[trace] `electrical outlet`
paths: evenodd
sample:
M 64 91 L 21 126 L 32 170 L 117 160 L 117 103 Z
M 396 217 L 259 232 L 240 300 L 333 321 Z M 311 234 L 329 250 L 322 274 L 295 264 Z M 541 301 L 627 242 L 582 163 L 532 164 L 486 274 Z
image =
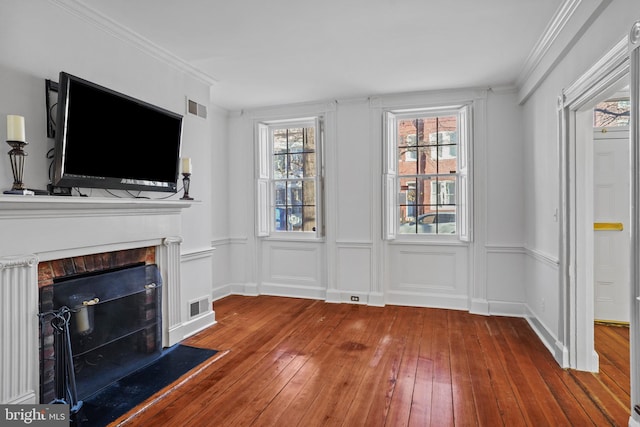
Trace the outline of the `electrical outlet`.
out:
M 541 308 L 542 312 L 545 312 L 546 307 L 545 300 L 543 297 L 541 300 Z
M 359 296 L 352 296 L 350 297 L 351 301 L 356 302 L 360 301 L 359 300 Z

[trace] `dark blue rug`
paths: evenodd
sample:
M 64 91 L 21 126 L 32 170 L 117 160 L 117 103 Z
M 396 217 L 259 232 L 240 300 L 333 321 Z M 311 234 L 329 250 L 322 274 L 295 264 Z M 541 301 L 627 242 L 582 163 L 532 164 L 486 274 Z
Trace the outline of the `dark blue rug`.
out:
M 133 408 L 192 369 L 217 353 L 217 350 L 203 349 L 177 344 L 163 352 L 157 360 L 125 377 L 111 384 L 87 398 L 83 399 L 83 406 L 77 417 L 76 425 L 87 426 L 105 426 Z

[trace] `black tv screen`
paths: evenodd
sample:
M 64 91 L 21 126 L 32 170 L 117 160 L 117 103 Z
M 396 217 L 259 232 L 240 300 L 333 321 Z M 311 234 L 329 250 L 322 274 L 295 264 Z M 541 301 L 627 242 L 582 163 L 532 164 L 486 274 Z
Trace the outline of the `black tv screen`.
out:
M 53 185 L 60 187 L 76 187 L 176 192 L 178 179 L 182 128 L 182 116 L 172 112 L 61 71 L 58 89 L 58 109 L 54 153 Z

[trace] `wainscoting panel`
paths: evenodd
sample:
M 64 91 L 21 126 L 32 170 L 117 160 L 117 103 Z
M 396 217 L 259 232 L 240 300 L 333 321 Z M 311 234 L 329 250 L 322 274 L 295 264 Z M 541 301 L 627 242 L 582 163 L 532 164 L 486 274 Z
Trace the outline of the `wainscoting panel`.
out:
M 182 323 L 182 332 L 185 338 L 194 334 L 205 328 L 210 326 L 216 323 L 215 317 L 215 313 L 212 308 L 211 301 L 212 278 L 210 274 L 212 270 L 212 260 L 214 251 L 213 247 L 181 254 L 181 279 L 185 286 L 182 286 L 182 300 L 185 313 L 182 318 L 187 320 Z
M 489 303 L 489 310 L 491 315 L 525 316 L 525 305 L 526 299 L 524 277 L 526 252 L 523 246 L 508 246 L 486 245 L 487 271 L 487 299 Z
M 368 303 L 368 296 L 372 290 L 372 283 L 374 271 L 373 265 L 372 252 L 370 245 L 358 244 L 351 245 L 347 244 L 341 244 L 337 247 L 336 266 L 336 276 L 337 289 L 335 290 L 340 296 L 340 301 L 347 302 L 353 302 Z M 352 296 L 357 297 L 357 301 L 352 300 Z
M 323 273 L 324 257 L 322 243 L 271 241 L 264 241 L 262 245 L 262 259 L 261 280 L 259 286 L 259 294 L 265 294 L 324 299 L 326 294 L 326 286 L 323 282 Z
M 410 305 L 459 309 L 468 309 L 468 248 L 464 246 L 433 246 L 402 244 L 398 245 L 389 245 L 389 255 L 388 266 L 389 270 L 387 294 L 386 302 L 391 304 Z
M 231 250 L 231 243 L 230 239 L 219 239 L 211 242 L 211 245 L 214 250 L 212 258 L 212 286 L 211 293 L 212 301 L 214 301 L 231 294 L 232 273 Z

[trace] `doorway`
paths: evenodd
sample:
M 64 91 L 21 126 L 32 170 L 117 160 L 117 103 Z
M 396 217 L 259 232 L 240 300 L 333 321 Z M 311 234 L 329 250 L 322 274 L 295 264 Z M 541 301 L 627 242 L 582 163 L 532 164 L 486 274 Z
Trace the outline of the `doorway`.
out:
M 595 254 L 594 213 L 594 109 L 597 104 L 611 98 L 629 84 L 630 67 L 627 38 L 623 38 L 618 44 L 561 95 L 559 112 L 560 130 L 560 275 L 562 306 L 562 323 L 561 338 L 566 348 L 563 357 L 563 366 L 585 371 L 598 372 L 599 362 L 594 343 L 594 313 L 595 309 L 594 264 Z
M 629 98 L 628 88 L 612 98 L 597 104 L 594 110 L 593 146 L 594 218 L 594 320 L 601 324 L 630 325 L 630 306 L 629 302 L 630 288 L 629 279 L 630 243 L 629 220 L 630 198 L 629 131 Z

